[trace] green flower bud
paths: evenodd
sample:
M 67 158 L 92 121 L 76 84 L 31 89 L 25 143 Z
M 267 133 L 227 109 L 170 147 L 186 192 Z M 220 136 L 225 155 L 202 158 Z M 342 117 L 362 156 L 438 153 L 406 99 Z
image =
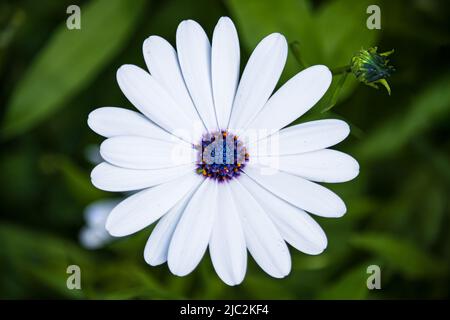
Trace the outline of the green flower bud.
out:
M 396 70 L 392 65 L 389 65 L 389 60 L 386 58 L 395 51 L 393 50 L 382 53 L 377 53 L 377 47 L 374 47 L 367 50 L 361 49 L 357 54 L 352 57 L 350 66 L 352 73 L 356 76 L 357 80 L 367 85 L 374 87 L 378 89 L 378 83 L 384 86 L 387 90 L 389 95 L 392 92 L 386 79 Z

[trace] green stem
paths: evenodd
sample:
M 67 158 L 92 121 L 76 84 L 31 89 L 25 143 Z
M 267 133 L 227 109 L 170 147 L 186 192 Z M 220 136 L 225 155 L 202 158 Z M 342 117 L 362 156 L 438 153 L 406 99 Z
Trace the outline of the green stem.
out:
M 304 61 L 301 56 L 300 49 L 300 44 L 298 41 L 294 41 L 290 43 L 290 48 L 294 56 L 294 57 L 301 68 L 301 69 L 305 69 L 307 66 L 307 65 Z
M 336 67 L 338 68 L 331 69 L 333 76 L 345 73 L 347 73 L 351 72 L 351 66 L 349 65 L 345 65 L 347 66 Z
M 324 113 L 332 109 L 336 104 L 338 100 L 341 90 L 345 83 L 348 73 L 349 72 L 347 72 L 342 75 L 341 75 L 339 80 L 333 92 L 332 92 L 328 101 L 328 106 L 320 112 Z

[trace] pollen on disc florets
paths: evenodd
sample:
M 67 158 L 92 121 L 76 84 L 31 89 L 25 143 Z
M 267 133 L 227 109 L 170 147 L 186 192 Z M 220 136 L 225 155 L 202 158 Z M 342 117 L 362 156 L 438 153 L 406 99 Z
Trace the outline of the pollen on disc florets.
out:
M 228 181 L 239 176 L 249 159 L 249 155 L 245 147 L 238 137 L 224 130 L 217 132 L 205 134 L 202 138 L 200 145 L 196 146 L 199 154 L 197 169 L 197 173 L 202 175 L 207 178 L 211 178 L 220 182 Z

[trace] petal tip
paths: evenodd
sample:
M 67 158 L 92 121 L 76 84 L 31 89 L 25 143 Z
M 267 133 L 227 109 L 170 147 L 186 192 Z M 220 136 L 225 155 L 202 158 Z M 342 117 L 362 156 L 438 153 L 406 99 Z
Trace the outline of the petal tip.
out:
M 332 77 L 332 73 L 330 69 L 325 65 L 317 65 L 318 69 L 323 73 L 325 77 L 330 83 L 331 85 Z
M 95 127 L 94 120 L 95 122 L 94 118 L 95 114 L 94 113 L 95 110 L 91 112 L 88 115 L 87 120 L 87 124 L 90 129 L 95 132 L 94 127 Z
M 124 234 L 115 228 L 115 227 L 111 221 L 110 216 L 111 218 L 111 213 L 108 217 L 107 221 L 105 225 L 105 228 L 110 235 L 114 237 L 121 237 L 125 235 L 126 234 Z
M 177 31 L 182 30 L 186 28 L 196 28 L 200 27 L 203 30 L 199 24 L 199 23 L 192 19 L 188 19 L 181 21 L 178 26 Z
M 346 213 L 347 212 L 347 208 L 346 208 L 345 204 L 342 204 L 342 207 L 337 210 L 335 216 L 337 218 L 343 217 Z
M 127 236 L 133 233 L 126 229 L 123 224 L 117 224 L 117 221 L 114 220 L 114 215 L 115 209 L 113 209 L 108 216 L 105 226 L 106 231 L 112 236 L 115 237 L 122 237 Z
M 355 178 L 359 175 L 360 171 L 360 167 L 359 163 L 356 159 L 352 158 L 354 157 L 348 156 L 351 157 L 353 164 L 353 174 L 350 180 L 354 179 Z
M 233 23 L 231 19 L 227 16 L 223 16 L 219 18 L 218 23 L 218 24 L 221 23 Z
M 162 261 L 162 259 L 157 259 L 159 258 L 155 257 L 146 251 L 144 249 L 144 259 L 147 264 L 151 266 L 157 266 L 162 264 L 166 261 Z
M 144 40 L 143 45 L 143 51 L 145 52 L 149 52 L 151 47 L 153 43 L 163 40 L 164 39 L 159 36 L 155 35 L 151 35 Z
M 132 64 L 123 64 L 117 69 L 116 76 L 119 77 L 123 75 L 125 73 L 138 71 L 136 72 L 145 72 L 144 70 L 137 66 Z
M 182 277 L 187 275 L 191 272 L 182 269 L 180 266 L 170 262 L 170 260 L 169 258 L 168 265 L 169 269 L 171 272 L 173 274 L 177 276 Z
M 241 279 L 237 279 L 225 280 L 221 278 L 222 281 L 227 285 L 232 287 L 237 286 L 241 284 L 243 280 L 243 278 Z

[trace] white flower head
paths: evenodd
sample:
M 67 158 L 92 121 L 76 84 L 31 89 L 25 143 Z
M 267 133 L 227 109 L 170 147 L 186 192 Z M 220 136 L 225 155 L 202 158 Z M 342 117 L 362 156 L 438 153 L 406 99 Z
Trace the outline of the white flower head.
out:
M 79 240 L 82 246 L 88 249 L 98 249 L 110 243 L 114 239 L 105 228 L 106 221 L 109 214 L 112 210 L 120 201 L 111 199 L 109 200 L 100 200 L 92 203 L 85 208 L 84 213 L 85 224 L 80 231 L 79 236 Z
M 342 141 L 349 133 L 349 126 L 341 120 L 319 120 L 284 128 L 310 109 L 324 94 L 330 85 L 332 77 L 328 67 L 321 65 L 312 66 L 299 73 L 272 94 L 286 62 L 287 44 L 283 35 L 276 33 L 267 36 L 256 46 L 240 78 L 240 48 L 236 29 L 230 18 L 222 17 L 215 28 L 211 45 L 205 32 L 199 24 L 191 20 L 181 22 L 176 33 L 176 50 L 163 38 L 154 35 L 145 40 L 143 50 L 148 72 L 136 66 L 126 64 L 118 69 L 117 78 L 121 90 L 140 113 L 116 107 L 99 108 L 89 115 L 88 124 L 97 133 L 107 138 L 101 145 L 100 152 L 105 161 L 94 168 L 91 175 L 93 184 L 100 189 L 117 192 L 140 190 L 117 205 L 107 219 L 106 228 L 112 236 L 124 236 L 137 232 L 158 220 L 144 250 L 145 261 L 152 266 L 167 262 L 172 274 L 183 276 L 194 270 L 208 248 L 217 274 L 228 286 L 243 282 L 247 264 L 247 249 L 262 269 L 273 277 L 283 278 L 291 271 L 291 258 L 286 242 L 302 252 L 315 255 L 321 253 L 327 245 L 326 235 L 308 213 L 326 217 L 341 217 L 347 210 L 339 196 L 315 182 L 343 182 L 355 178 L 359 171 L 358 163 L 350 156 L 328 148 Z

